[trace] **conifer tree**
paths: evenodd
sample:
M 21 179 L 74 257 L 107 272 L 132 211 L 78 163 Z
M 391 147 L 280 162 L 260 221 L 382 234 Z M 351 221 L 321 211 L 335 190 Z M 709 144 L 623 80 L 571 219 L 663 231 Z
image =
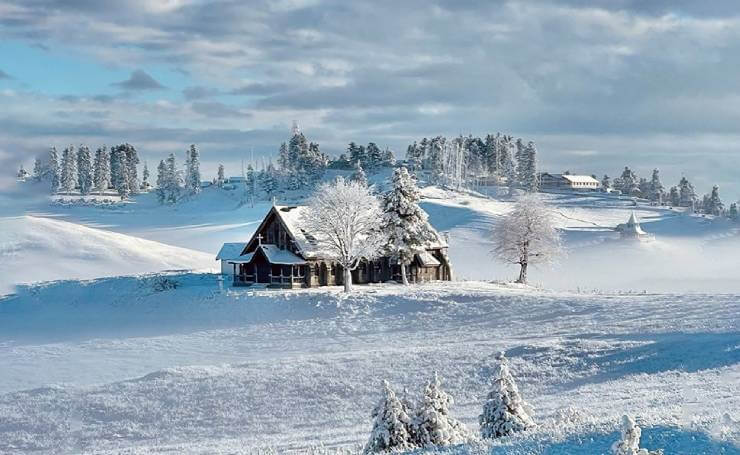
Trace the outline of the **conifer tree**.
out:
M 61 187 L 63 191 L 68 193 L 73 191 L 75 189 L 77 181 L 77 161 L 74 147 L 71 146 L 64 149 L 62 153 L 61 170 Z
M 621 185 L 622 185 L 620 189 L 623 194 L 629 195 L 636 196 L 640 195 L 639 180 L 633 171 L 629 167 L 625 167 L 623 172 L 620 178 Z
M 166 161 L 165 174 L 165 202 L 170 203 L 176 203 L 180 198 L 182 190 L 184 186 L 184 179 L 181 170 L 178 170 L 175 155 L 171 152 Z
M 615 442 L 611 447 L 613 455 L 663 455 L 663 450 L 649 451 L 646 449 L 641 449 L 639 446 L 641 435 L 641 428 L 635 424 L 635 421 L 630 417 L 625 415 L 622 419 L 621 432 L 621 439 Z
M 450 416 L 449 409 L 453 402 L 453 398 L 442 389 L 439 376 L 435 372 L 432 380 L 425 385 L 423 396 L 413 420 L 413 432 L 416 443 L 421 447 L 436 446 L 442 446 L 467 442 L 472 436 L 469 430 L 460 422 Z
M 669 198 L 670 200 L 670 204 L 675 207 L 679 207 L 681 204 L 681 200 L 680 193 L 678 187 L 674 186 L 670 188 Z
M 602 179 L 601 184 L 603 189 L 606 190 L 610 189 L 612 186 L 611 180 L 609 176 L 605 174 Z
M 95 153 L 94 166 L 94 181 L 95 187 L 100 195 L 110 187 L 111 180 L 110 157 L 105 146 L 104 146 L 97 149 Z
M 493 379 L 493 387 L 486 400 L 482 413 L 479 417 L 481 436 L 485 438 L 498 438 L 535 427 L 535 424 L 531 416 L 531 410 L 526 402 L 521 397 L 513 377 L 510 372 L 507 360 L 502 351 L 497 357 L 498 362 Z
M 186 189 L 191 196 L 199 193 L 201 189 L 200 184 L 201 181 L 199 153 L 194 144 L 191 144 L 188 154 L 188 160 L 187 173 L 185 183 Z
M 129 168 L 127 161 L 126 147 L 122 145 L 112 147 L 110 153 L 111 183 L 113 187 L 122 199 L 126 199 L 130 193 L 130 186 L 129 188 L 130 179 L 128 174 Z
M 655 202 L 662 203 L 665 195 L 665 189 L 660 179 L 659 173 L 659 169 L 654 169 L 652 175 L 650 186 L 650 192 L 649 196 L 651 201 Z
M 354 163 L 354 171 L 350 178 L 351 181 L 355 181 L 365 186 L 368 186 L 368 180 L 366 175 L 359 161 Z
M 288 172 L 292 170 L 291 161 L 288 150 L 287 144 L 284 142 L 282 142 L 279 149 L 278 162 L 278 167 L 283 171 Z
M 685 207 L 692 207 L 696 204 L 697 198 L 696 193 L 693 186 L 686 177 L 682 177 L 679 183 L 680 206 Z
M 392 189 L 385 195 L 383 203 L 384 214 L 381 224 L 381 229 L 388 237 L 388 249 L 396 258 L 400 266 L 402 281 L 404 285 L 409 285 L 406 269 L 413 261 L 416 254 L 425 253 L 427 244 L 437 239 L 436 235 L 429 224 L 427 214 L 419 207 L 420 193 L 414 178 L 408 173 L 407 168 L 403 167 L 395 170 L 392 179 Z
M 223 164 L 219 164 L 217 174 L 217 181 L 216 181 L 218 186 L 221 187 L 224 185 L 225 179 L 225 172 Z
M 728 215 L 729 219 L 733 221 L 737 221 L 738 219 L 738 207 L 737 203 L 733 202 L 730 206 Z
M 539 188 L 538 187 L 537 167 L 536 148 L 534 142 L 529 141 L 524 148 L 523 157 L 523 164 L 524 168 L 520 173 L 521 183 L 524 189 L 529 192 L 537 192 Z
M 366 168 L 371 172 L 378 168 L 382 163 L 382 153 L 380 149 L 374 142 L 370 142 L 367 146 L 366 151 Z
M 383 396 L 372 412 L 373 424 L 369 440 L 364 449 L 365 454 L 377 453 L 411 449 L 414 445 L 411 432 L 411 419 L 408 414 L 409 411 L 397 397 L 387 381 L 383 380 Z
M 704 206 L 703 204 L 704 213 L 717 216 L 721 215 L 724 210 L 724 205 L 721 200 L 719 194 L 719 187 L 714 184 L 711 194 L 707 197 Z
M 43 177 L 44 171 L 44 169 L 43 164 L 41 159 L 37 157 L 34 162 L 33 173 L 33 177 L 36 182 L 41 181 Z
M 140 162 L 137 151 L 133 145 L 126 143 L 121 146 L 125 154 L 125 177 L 127 180 L 126 184 L 129 194 L 134 194 L 138 193 L 139 184 L 137 166 Z
M 142 179 L 141 188 L 147 191 L 150 187 L 149 179 L 150 175 L 150 173 L 148 169 L 148 163 L 145 161 L 142 174 Z
M 92 190 L 94 182 L 93 173 L 93 169 L 90 151 L 87 146 L 81 145 L 78 150 L 77 158 L 78 187 L 79 186 L 81 195 L 88 195 Z
M 167 197 L 167 166 L 164 160 L 160 160 L 160 162 L 157 168 L 156 191 L 158 201 L 162 204 L 166 201 Z
M 61 184 L 61 177 L 60 170 L 59 159 L 57 151 L 55 147 L 51 147 L 49 154 L 48 166 L 46 170 L 47 172 L 48 179 L 50 183 L 50 190 L 51 194 L 55 194 L 59 191 Z
M 382 166 L 387 167 L 391 167 L 396 163 L 396 159 L 394 154 L 392 150 L 390 148 L 386 148 L 384 152 L 383 151 L 382 162 Z

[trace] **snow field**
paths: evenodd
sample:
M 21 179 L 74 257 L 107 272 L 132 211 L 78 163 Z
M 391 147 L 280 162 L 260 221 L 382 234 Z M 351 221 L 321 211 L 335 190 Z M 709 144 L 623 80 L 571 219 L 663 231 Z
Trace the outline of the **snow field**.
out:
M 399 286 L 358 286 L 358 293 L 344 297 L 337 288 L 292 292 L 237 290 L 218 294 L 214 277 L 207 275 L 172 275 L 179 288 L 154 293 L 152 278 L 106 278 L 85 283 L 65 282 L 21 288 L 18 295 L 0 300 L 0 364 L 15 366 L 0 372 L 0 453 L 164 453 L 172 450 L 191 453 L 305 452 L 312 447 L 359 449 L 369 436 L 371 411 L 380 396 L 380 381 L 387 378 L 399 395 L 406 386 L 415 397 L 436 369 L 442 377 L 442 387 L 456 399 L 450 413 L 475 431 L 498 351 L 505 350 L 523 397 L 534 407 L 538 430 L 502 441 L 458 448 L 464 453 L 588 453 L 614 441 L 621 414 L 634 415 L 644 430 L 643 446 L 653 449 L 668 439 L 677 453 L 737 453 L 740 363 L 737 296 L 637 295 L 578 294 L 503 287 L 479 282 L 430 284 L 406 288 Z M 82 306 L 88 311 L 69 311 Z

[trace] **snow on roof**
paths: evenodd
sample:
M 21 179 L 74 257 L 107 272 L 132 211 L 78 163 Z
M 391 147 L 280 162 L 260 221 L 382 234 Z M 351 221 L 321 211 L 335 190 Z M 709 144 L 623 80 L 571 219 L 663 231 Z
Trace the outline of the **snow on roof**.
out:
M 226 261 L 230 264 L 246 264 L 251 262 L 253 257 L 254 253 L 248 253 L 240 256 L 237 258 Z
M 301 227 L 301 218 L 308 209 L 308 206 L 276 206 L 274 207 L 276 212 L 281 219 L 294 238 L 303 256 L 307 258 L 313 258 L 327 256 L 321 250 L 315 238 L 311 234 Z M 428 242 L 426 248 L 432 249 L 447 248 L 447 244 L 439 233 L 428 223 L 429 229 L 433 232 L 435 239 Z
M 623 226 L 622 232 L 626 234 L 632 234 L 641 235 L 648 234 L 643 230 L 642 230 L 637 217 L 634 211 L 632 211 L 631 215 L 627 223 Z
M 441 265 L 438 259 L 433 256 L 432 254 L 426 251 L 417 255 L 422 266 L 437 266 Z
M 246 245 L 246 242 L 233 242 L 231 243 L 224 243 L 217 255 L 215 260 L 229 260 L 238 258 L 240 256 Z
M 305 260 L 288 250 L 278 248 L 277 245 L 269 244 L 261 244 L 258 248 L 262 249 L 269 262 L 272 264 L 295 265 L 300 265 L 307 264 Z
M 570 175 L 562 174 L 561 176 L 571 182 L 576 183 L 581 183 L 600 184 L 600 182 L 591 176 L 585 175 Z

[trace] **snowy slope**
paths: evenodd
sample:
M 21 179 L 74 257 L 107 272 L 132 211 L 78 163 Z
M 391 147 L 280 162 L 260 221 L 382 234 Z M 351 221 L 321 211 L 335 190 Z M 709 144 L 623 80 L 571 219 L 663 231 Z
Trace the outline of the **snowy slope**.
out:
M 415 395 L 435 369 L 444 377 L 444 386 L 456 399 L 451 411 L 474 431 L 496 352 L 506 350 L 524 397 L 535 407 L 539 430 L 495 445 L 493 454 L 559 454 L 604 453 L 615 437 L 620 414 L 631 413 L 644 428 L 644 446 L 669 448 L 672 454 L 738 454 L 740 394 L 739 307 L 738 295 L 597 295 L 545 292 L 473 282 L 416 286 L 369 286 L 346 298 L 336 288 L 296 292 L 237 290 L 221 294 L 212 275 L 172 275 L 179 288 L 156 293 L 153 277 L 102 279 L 87 283 L 61 282 L 21 289 L 17 295 L 0 301 L 0 365 L 14 365 L 0 371 L 0 453 L 253 453 L 260 448 L 299 453 L 316 446 L 356 448 L 365 442 L 370 426 L 369 414 L 378 395 L 381 379 L 388 379 L 399 391 L 406 387 Z
M 14 284 L 63 279 L 86 279 L 104 276 L 135 274 L 174 269 L 212 270 L 215 266 L 214 257 L 209 254 L 99 229 L 94 229 L 78 224 L 56 219 L 31 216 L 0 217 L 0 253 L 4 259 L 0 263 L 0 294 L 12 291 Z

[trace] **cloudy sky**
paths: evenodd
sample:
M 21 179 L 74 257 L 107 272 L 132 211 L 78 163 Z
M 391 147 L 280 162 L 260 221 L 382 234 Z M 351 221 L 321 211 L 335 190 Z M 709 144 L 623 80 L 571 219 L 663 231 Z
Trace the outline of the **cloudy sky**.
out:
M 6 173 L 51 147 L 84 143 L 94 146 L 128 141 L 136 145 L 150 165 L 172 151 L 182 154 L 189 143 L 199 144 L 208 174 L 222 161 L 236 174 L 242 157 L 274 155 L 280 142 L 288 137 L 291 121 L 298 120 L 309 139 L 320 142 L 323 150 L 336 155 L 349 141 L 378 143 L 403 153 L 407 144 L 424 136 L 504 132 L 537 142 L 542 169 L 616 175 L 627 164 L 644 176 L 657 166 L 669 185 L 686 174 L 703 194 L 717 182 L 726 200 L 740 197 L 737 175 L 740 164 L 740 9 L 734 1 L 652 0 L 598 0 L 528 1 L 420 0 L 356 2 L 341 0 L 280 0 L 270 1 L 130 0 L 126 2 L 102 2 L 95 0 L 0 0 L 0 164 Z

